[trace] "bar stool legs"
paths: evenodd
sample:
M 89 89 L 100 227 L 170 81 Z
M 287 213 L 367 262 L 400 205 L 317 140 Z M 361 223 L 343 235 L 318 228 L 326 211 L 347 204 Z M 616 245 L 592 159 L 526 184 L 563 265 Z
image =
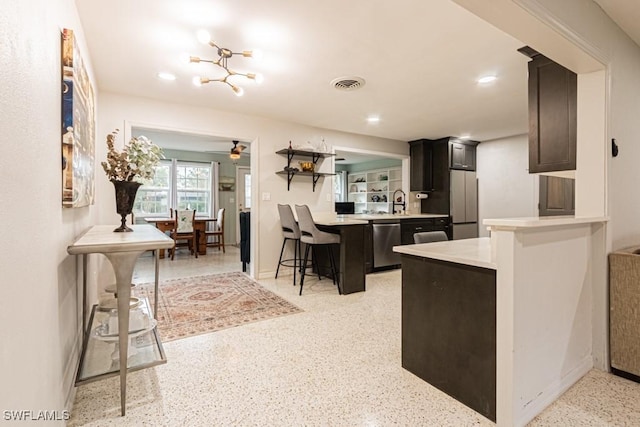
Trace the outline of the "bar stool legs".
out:
M 317 245 L 307 244 L 305 250 L 305 254 L 304 258 L 301 262 L 301 275 L 299 296 L 302 292 L 308 259 L 310 249 L 313 247 L 314 254 L 313 259 L 318 276 L 319 281 L 321 278 L 320 269 L 315 255 L 316 247 Z M 334 285 L 338 287 L 339 294 L 341 294 L 339 283 L 339 277 L 337 273 L 337 264 L 336 264 L 331 244 L 327 244 L 326 247 L 328 251 L 332 280 Z
M 296 286 L 296 273 L 301 271 L 300 263 L 297 261 L 302 258 L 301 250 L 301 246 L 300 239 L 293 239 L 285 237 L 283 241 L 276 272 L 275 277 L 277 279 L 279 273 L 279 269 L 281 265 L 291 267 L 291 265 L 284 264 L 289 261 L 290 263 L 291 259 L 282 259 L 284 252 L 285 247 L 288 240 L 292 240 L 294 243 L 293 274 L 293 285 Z

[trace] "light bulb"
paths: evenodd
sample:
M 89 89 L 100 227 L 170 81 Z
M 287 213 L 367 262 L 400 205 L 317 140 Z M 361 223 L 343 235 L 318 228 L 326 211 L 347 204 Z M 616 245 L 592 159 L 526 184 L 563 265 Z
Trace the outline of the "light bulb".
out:
M 250 52 L 252 53 L 251 56 L 252 58 L 259 61 L 260 60 L 264 57 L 263 51 L 259 49 L 255 49 Z
M 247 73 L 246 77 L 253 80 L 258 84 L 262 83 L 264 79 L 262 75 L 263 74 L 255 73 Z
M 202 81 L 200 77 L 198 76 L 194 76 L 192 80 L 193 84 L 198 87 L 202 85 Z
M 239 97 L 243 95 L 244 94 L 244 90 L 241 88 L 234 85 L 231 85 L 231 87 L 235 94 Z
M 209 44 L 211 37 L 209 32 L 203 29 L 197 31 L 197 40 L 203 44 Z

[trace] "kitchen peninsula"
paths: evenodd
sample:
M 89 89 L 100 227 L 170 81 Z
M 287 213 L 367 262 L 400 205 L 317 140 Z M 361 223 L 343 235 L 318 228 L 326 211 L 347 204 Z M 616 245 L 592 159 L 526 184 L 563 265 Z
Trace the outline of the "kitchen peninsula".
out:
M 603 356 L 593 352 L 592 313 L 599 308 L 593 305 L 594 299 L 606 294 L 605 279 L 594 275 L 594 271 L 606 271 L 601 265 L 606 259 L 604 225 L 608 218 L 601 216 L 586 217 L 563 216 L 501 219 L 486 219 L 483 224 L 490 227 L 491 237 L 394 247 L 394 251 L 402 254 L 402 362 L 404 367 L 501 426 L 524 426 L 593 368 L 595 359 Z M 594 324 L 593 328 L 603 328 L 607 325 Z
M 367 221 L 341 217 L 334 214 L 320 214 L 313 214 L 314 222 L 318 228 L 323 231 L 340 235 L 340 244 L 335 244 L 334 255 L 336 259 L 339 279 L 338 283 L 341 295 L 365 291 L 366 287 L 365 257 L 362 249 L 365 244 Z M 314 251 L 313 255 L 317 260 L 320 275 L 330 276 L 330 262 L 327 254 L 324 250 Z
M 397 246 L 394 251 L 402 254 L 402 366 L 406 369 L 490 419 L 496 421 L 496 266 L 491 257 L 491 245 L 489 237 L 413 245 Z

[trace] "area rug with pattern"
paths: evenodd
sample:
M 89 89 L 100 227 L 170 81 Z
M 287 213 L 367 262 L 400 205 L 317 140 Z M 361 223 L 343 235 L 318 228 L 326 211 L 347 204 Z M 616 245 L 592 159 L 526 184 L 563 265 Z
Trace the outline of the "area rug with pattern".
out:
M 161 338 L 164 342 L 206 333 L 303 311 L 299 308 L 263 287 L 244 273 L 238 272 L 216 274 L 161 281 L 159 287 L 158 327 Z M 147 297 L 152 306 L 154 299 L 154 283 L 147 283 L 135 286 L 134 295 Z

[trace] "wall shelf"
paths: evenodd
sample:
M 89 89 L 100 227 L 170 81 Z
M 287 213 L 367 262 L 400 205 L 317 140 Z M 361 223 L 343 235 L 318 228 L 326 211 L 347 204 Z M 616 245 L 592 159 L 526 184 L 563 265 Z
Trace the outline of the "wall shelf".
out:
M 314 192 L 318 180 L 322 177 L 336 175 L 333 173 L 329 173 L 315 172 L 318 160 L 334 156 L 334 153 L 327 153 L 293 149 L 283 149 L 276 152 L 276 154 L 287 156 L 287 165 L 285 170 L 275 172 L 278 175 L 287 175 L 287 190 L 290 191 L 290 185 L 292 180 L 295 175 L 308 176 L 312 176 L 312 189 Z M 301 157 L 311 158 L 314 165 L 314 172 L 309 171 L 291 170 L 291 163 L 294 156 Z
M 396 190 L 402 190 L 402 171 L 400 167 L 393 167 L 389 168 L 349 173 L 348 178 L 348 201 L 356 203 L 355 213 L 368 213 L 372 212 L 379 213 L 391 213 L 393 210 L 393 195 Z

